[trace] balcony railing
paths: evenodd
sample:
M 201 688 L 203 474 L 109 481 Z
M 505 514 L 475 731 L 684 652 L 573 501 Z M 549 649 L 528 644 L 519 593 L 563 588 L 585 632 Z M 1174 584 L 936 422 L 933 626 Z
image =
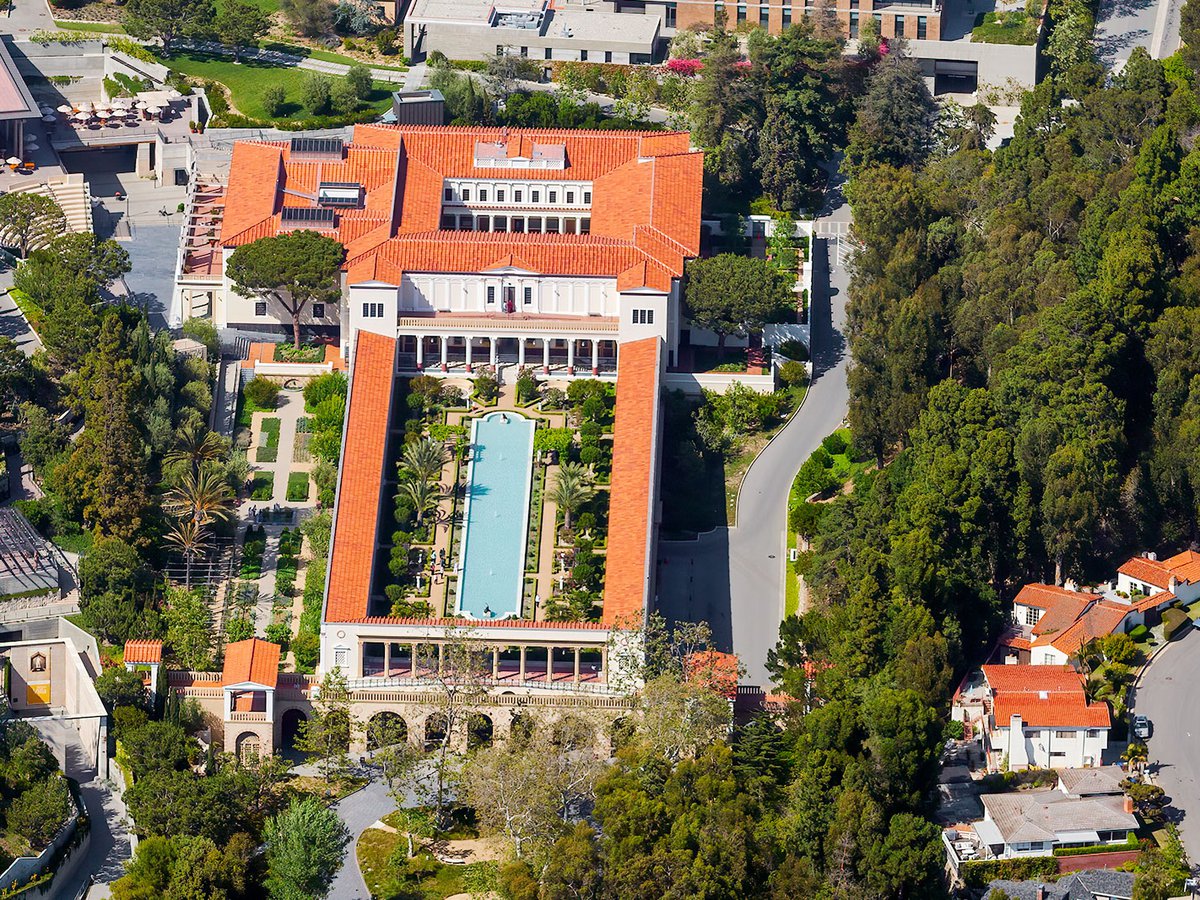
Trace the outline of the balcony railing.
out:
M 238 723 L 264 723 L 268 721 L 267 716 L 265 712 L 257 712 L 236 711 L 227 713 L 226 721 Z

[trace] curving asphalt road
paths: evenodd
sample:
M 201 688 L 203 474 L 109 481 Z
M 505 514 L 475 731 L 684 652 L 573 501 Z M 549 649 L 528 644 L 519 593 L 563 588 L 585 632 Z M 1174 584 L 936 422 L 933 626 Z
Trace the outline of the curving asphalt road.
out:
M 1170 800 L 1170 812 L 1180 828 L 1182 840 L 1191 860 L 1200 861 L 1200 707 L 1193 692 L 1200 681 L 1200 634 L 1194 629 L 1161 650 L 1146 669 L 1134 693 L 1135 711 L 1150 718 L 1153 733 L 1147 743 L 1150 769 Z
M 798 469 L 825 437 L 840 426 L 848 409 L 847 353 L 843 334 L 848 273 L 839 260 L 835 241 L 813 241 L 814 285 L 810 313 L 814 378 L 803 406 L 756 459 L 746 474 L 739 496 L 736 527 L 715 529 L 690 542 L 660 542 L 657 608 L 668 621 L 707 621 L 719 650 L 736 653 L 747 671 L 742 683 L 766 688 L 771 682 L 765 666 L 768 651 L 777 643 L 784 602 L 785 531 L 788 493 Z M 819 222 L 848 222 L 849 209 L 843 205 Z

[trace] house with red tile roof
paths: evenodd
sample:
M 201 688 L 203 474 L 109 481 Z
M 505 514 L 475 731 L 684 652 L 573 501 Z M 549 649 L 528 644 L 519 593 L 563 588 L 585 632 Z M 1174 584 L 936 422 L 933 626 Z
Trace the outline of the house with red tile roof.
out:
M 651 336 L 664 342 L 666 365 L 673 365 L 681 331 L 680 284 L 685 260 L 699 252 L 702 154 L 691 149 L 688 133 L 416 126 L 358 125 L 350 141 L 298 138 L 288 141 L 237 141 L 215 242 L 221 251 L 223 288 L 214 301 L 214 322 L 220 327 L 284 332 L 292 319 L 280 303 L 266 296 L 240 297 L 223 274 L 226 261 L 238 247 L 264 237 L 304 228 L 336 239 L 346 247 L 343 302 L 313 305 L 302 312 L 302 325 L 309 334 L 339 336 L 346 356 L 359 330 L 397 339 L 397 367 L 403 372 L 471 372 L 475 367 L 506 362 L 539 367 L 544 375 L 615 376 L 619 346 Z
M 981 668 L 984 719 L 982 725 L 984 744 L 991 766 L 999 766 L 1005 758 L 1010 769 L 1017 770 L 1032 766 L 1047 768 L 1077 768 L 1101 765 L 1111 723 L 1108 707 L 1103 703 L 1092 703 L 1087 700 L 1082 676 L 1069 665 L 1017 665 L 986 665 Z
M 1162 560 L 1153 552 L 1130 558 L 1117 569 L 1116 591 L 1138 604 L 1150 598 L 1158 598 L 1157 607 L 1165 606 L 1162 595 L 1171 594 L 1186 605 L 1200 600 L 1200 553 L 1189 549 Z

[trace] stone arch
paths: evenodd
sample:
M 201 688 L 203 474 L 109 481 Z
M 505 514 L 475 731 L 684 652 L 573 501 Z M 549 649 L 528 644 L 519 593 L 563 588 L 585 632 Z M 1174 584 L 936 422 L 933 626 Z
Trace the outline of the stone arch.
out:
M 494 737 L 494 723 L 491 716 L 481 713 L 472 713 L 467 720 L 467 749 L 469 750 L 492 745 Z
M 257 732 L 251 731 L 240 733 L 236 740 L 235 747 L 237 757 L 242 760 L 263 756 L 263 743 L 262 738 Z
M 406 743 L 408 739 L 408 729 L 407 722 L 397 713 L 390 711 L 382 711 L 371 716 L 366 727 L 366 750 L 374 750 L 387 746 Z
M 445 713 L 435 712 L 426 717 L 424 725 L 424 745 L 426 750 L 431 750 L 441 745 L 447 736 L 449 723 Z
M 296 708 L 290 708 L 283 712 L 280 721 L 280 744 L 283 754 L 296 754 L 296 741 L 300 733 L 301 725 L 307 722 L 308 718 L 303 710 Z

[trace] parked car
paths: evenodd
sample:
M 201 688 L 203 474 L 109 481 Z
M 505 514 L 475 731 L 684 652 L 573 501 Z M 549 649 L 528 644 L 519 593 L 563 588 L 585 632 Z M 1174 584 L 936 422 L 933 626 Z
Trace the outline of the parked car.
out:
M 1149 719 L 1143 715 L 1135 715 L 1133 722 L 1133 733 L 1136 738 L 1144 740 L 1150 737 L 1152 728 Z

